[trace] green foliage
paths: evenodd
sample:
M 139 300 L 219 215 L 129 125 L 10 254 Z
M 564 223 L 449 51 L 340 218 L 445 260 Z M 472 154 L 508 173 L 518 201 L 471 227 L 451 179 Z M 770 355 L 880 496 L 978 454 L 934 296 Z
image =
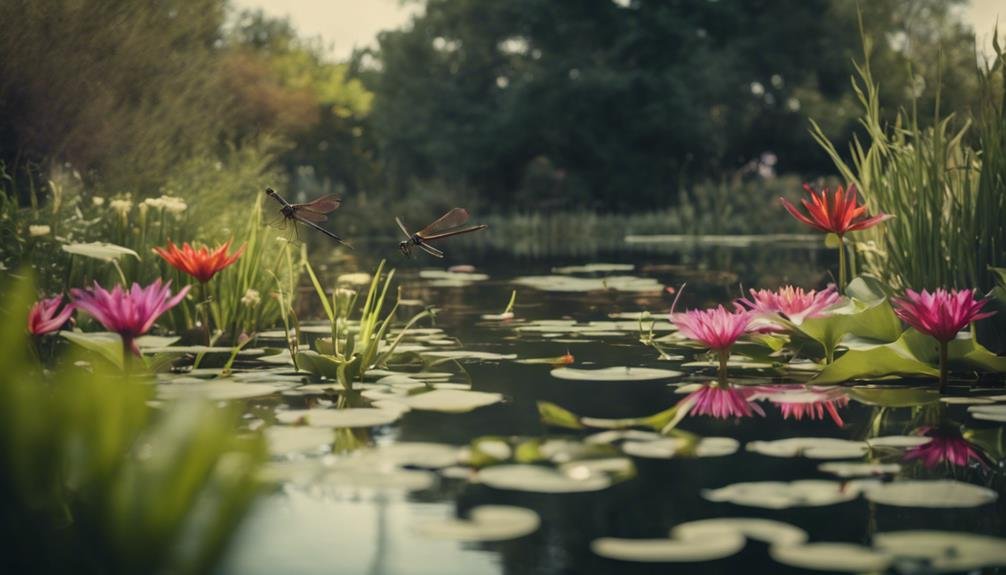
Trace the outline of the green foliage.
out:
M 4 287 L 0 344 L 0 528 L 7 539 L 2 560 L 5 570 L 41 573 L 210 573 L 236 526 L 260 488 L 254 474 L 266 451 L 260 436 L 237 436 L 238 412 L 201 403 L 173 403 L 162 414 L 149 407 L 153 389 L 148 382 L 105 369 L 93 356 L 77 355 L 67 358 L 53 371 L 43 372 L 30 356 L 23 318 L 35 296 L 30 280 L 22 280 Z
M 977 115 L 978 134 L 971 134 L 972 121 L 968 116 L 942 115 L 938 106 L 929 126 L 925 127 L 917 106 L 899 112 L 892 126 L 886 120 L 880 100 L 880 86 L 871 64 L 874 48 L 873 36 L 863 33 L 864 56 L 853 83 L 862 111 L 861 123 L 867 139 L 852 138 L 849 162 L 816 123 L 813 130 L 814 137 L 826 151 L 845 180 L 854 183 L 868 197 L 871 211 L 894 214 L 896 218 L 862 233 L 867 240 L 856 245 L 868 270 L 896 288 L 976 287 L 991 289 L 990 265 L 1001 265 L 1006 259 L 1006 180 L 1002 179 L 1006 125 L 1003 121 L 1002 85 L 1002 52 L 991 67 L 977 73 L 982 104 Z M 944 85 L 936 84 L 937 103 Z M 977 135 L 977 149 L 969 142 Z
M 398 298 L 385 315 L 381 314 L 396 270 L 391 270 L 385 278 L 383 274 L 385 263 L 382 259 L 373 276 L 364 301 L 361 307 L 359 320 L 351 322 L 350 317 L 355 311 L 358 294 L 339 288 L 329 297 L 310 264 L 306 261 L 306 268 L 331 324 L 332 337 L 316 340 L 316 351 L 296 353 L 298 365 L 307 371 L 338 381 L 346 391 L 352 391 L 353 381 L 361 381 L 368 370 L 385 364 L 409 330 L 416 322 L 430 315 L 428 310 L 415 315 L 399 328 L 397 335 L 389 338 L 389 332 L 399 306 Z

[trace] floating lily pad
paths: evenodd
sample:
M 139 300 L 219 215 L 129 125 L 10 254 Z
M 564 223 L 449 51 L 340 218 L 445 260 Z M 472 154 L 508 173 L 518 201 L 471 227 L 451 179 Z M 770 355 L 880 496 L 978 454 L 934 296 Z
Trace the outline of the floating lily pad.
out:
M 629 292 L 658 292 L 664 289 L 664 285 L 651 278 L 642 278 L 630 276 L 610 276 L 603 278 L 586 278 L 558 275 L 548 275 L 546 276 L 527 276 L 514 279 L 513 283 L 544 291 L 561 292 L 584 292 L 610 290 Z
M 563 274 L 590 273 L 623 272 L 631 271 L 636 267 L 632 264 L 608 263 L 589 263 L 584 265 L 556 267 L 552 268 L 553 273 Z
M 870 447 L 910 448 L 926 444 L 932 441 L 931 437 L 919 435 L 906 435 L 904 436 L 883 436 L 872 438 L 868 438 L 866 441 Z
M 619 366 L 597 369 L 584 369 L 564 367 L 551 370 L 551 376 L 561 379 L 584 381 L 648 381 L 674 378 L 682 376 L 683 372 L 656 368 Z
M 704 489 L 701 496 L 710 501 L 732 503 L 737 505 L 775 509 L 784 509 L 794 507 L 812 507 L 832 505 L 855 499 L 859 494 L 859 490 L 837 481 L 821 480 L 800 480 L 791 482 L 780 482 L 772 481 L 735 483 L 718 489 Z
M 927 572 L 970 572 L 986 567 L 999 567 L 1006 566 L 1006 539 L 984 535 L 960 532 L 925 530 L 909 530 L 895 532 L 879 533 L 874 536 L 873 543 L 876 548 L 901 558 L 908 558 L 925 562 Z
M 241 383 L 225 381 L 215 381 L 181 382 L 176 380 L 175 383 L 159 385 L 157 389 L 158 398 L 164 400 L 181 399 L 185 398 L 198 397 L 215 401 L 248 399 L 272 395 L 278 391 L 277 387 L 265 384 Z
M 362 408 L 346 408 L 344 409 L 315 409 L 279 411 L 276 416 L 278 421 L 289 424 L 302 423 L 314 427 L 337 428 L 351 428 L 370 427 L 384 425 L 394 422 L 401 417 L 402 412 L 388 409 Z
M 497 489 L 535 492 L 544 493 L 567 493 L 597 491 L 604 489 L 611 485 L 610 479 L 604 474 L 590 475 L 586 477 L 573 477 L 560 471 L 544 466 L 521 464 L 491 466 L 481 470 L 475 475 L 478 482 Z
M 767 519 L 753 518 L 715 518 L 695 521 L 680 524 L 670 531 L 671 538 L 689 540 L 702 540 L 716 538 L 726 534 L 740 534 L 747 538 L 756 540 L 773 545 L 795 545 L 804 543 L 808 538 L 806 531 L 790 524 Z
M 684 449 L 690 446 L 688 441 L 678 438 L 663 438 L 649 441 L 625 441 L 621 446 L 624 453 L 638 457 L 662 459 L 675 457 Z M 699 440 L 694 446 L 693 455 L 699 457 L 713 457 L 731 455 L 739 449 L 739 442 L 731 438 L 725 437 L 707 437 Z
M 725 533 L 720 536 L 697 540 L 679 540 L 666 538 L 650 539 L 628 539 L 607 537 L 596 539 L 591 543 L 591 550 L 599 556 L 623 561 L 646 562 L 692 562 L 709 561 L 734 555 L 744 548 L 747 540 L 740 533 Z
M 531 510 L 519 507 L 499 505 L 483 505 L 471 509 L 468 519 L 453 518 L 441 520 L 425 521 L 416 525 L 414 529 L 417 534 L 424 537 L 460 541 L 499 541 L 515 539 L 530 534 L 537 530 L 540 524 L 540 519 L 537 513 Z
M 364 272 L 355 272 L 353 273 L 347 273 L 339 275 L 336 279 L 336 284 L 347 285 L 366 285 L 370 283 L 372 279 L 371 274 Z
M 1006 405 L 990 405 L 972 406 L 968 408 L 969 414 L 976 419 L 999 422 L 1006 422 Z
M 480 351 L 454 350 L 437 350 L 435 351 L 426 351 L 421 354 L 428 357 L 448 359 L 471 359 L 489 361 L 510 360 L 518 358 L 516 354 L 502 354 Z
M 996 403 L 993 399 L 985 397 L 976 397 L 954 396 L 946 396 L 940 398 L 940 401 L 946 404 L 955 405 L 986 405 Z
M 868 547 L 847 543 L 820 542 L 801 545 L 772 546 L 769 551 L 771 557 L 776 561 L 783 564 L 804 569 L 857 573 L 878 572 L 884 571 L 890 564 L 892 560 L 891 556 Z
M 397 399 L 394 401 L 399 401 L 411 409 L 423 411 L 434 411 L 452 413 L 462 413 L 472 411 L 479 408 L 501 402 L 503 398 L 502 394 L 495 393 L 449 389 L 435 389 L 431 391 Z
M 281 454 L 293 452 L 316 451 L 332 443 L 334 439 L 332 429 L 303 426 L 296 427 L 280 426 L 274 426 L 265 430 L 265 435 L 271 454 Z
M 913 480 L 909 481 L 899 481 L 878 485 L 865 490 L 866 498 L 878 504 L 902 507 L 952 508 L 975 507 L 992 503 L 998 498 L 998 494 L 993 490 L 953 480 Z
M 798 437 L 771 441 L 751 441 L 746 446 L 746 450 L 768 456 L 777 457 L 797 457 L 801 456 L 814 459 L 833 459 L 856 458 L 862 457 L 868 450 L 867 442 L 855 441 L 824 437 Z
M 821 464 L 818 468 L 820 471 L 844 478 L 857 477 L 863 477 L 896 474 L 901 471 L 901 466 L 897 464 L 865 463 L 852 462 L 830 462 Z

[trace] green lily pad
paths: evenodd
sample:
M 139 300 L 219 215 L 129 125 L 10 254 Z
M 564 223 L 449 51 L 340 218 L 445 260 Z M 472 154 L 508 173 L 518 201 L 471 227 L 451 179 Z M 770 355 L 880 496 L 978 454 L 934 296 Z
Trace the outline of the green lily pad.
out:
M 993 536 L 955 531 L 915 530 L 879 533 L 874 536 L 873 543 L 876 548 L 899 558 L 906 558 L 925 562 L 926 568 L 932 572 L 972 572 L 987 567 L 999 567 L 1006 566 L 1006 539 Z
M 993 503 L 998 497 L 997 492 L 990 489 L 953 480 L 912 480 L 880 484 L 865 490 L 865 496 L 869 500 L 882 505 L 902 507 L 938 508 L 955 508 L 976 507 Z
M 443 539 L 457 541 L 500 541 L 516 539 L 535 532 L 540 524 L 540 518 L 536 512 L 525 508 L 501 505 L 483 505 L 471 509 L 467 519 L 453 518 L 438 520 L 428 520 L 415 525 L 414 530 L 419 536 L 435 539 Z
M 611 485 L 611 480 L 604 474 L 597 474 L 582 476 L 573 476 L 551 468 L 537 465 L 519 464 L 509 464 L 490 467 L 480 470 L 476 475 L 476 480 L 483 484 L 497 489 L 535 492 L 542 493 L 571 493 L 603 490 Z
M 839 572 L 860 573 L 878 573 L 884 571 L 892 562 L 892 556 L 868 547 L 848 543 L 817 542 L 801 545 L 776 546 L 769 548 L 770 556 L 779 563 L 803 569 Z
M 551 376 L 561 379 L 583 381 L 649 381 L 675 378 L 682 376 L 683 372 L 656 368 L 650 368 L 623 366 L 595 369 L 584 369 L 564 367 L 551 370 Z

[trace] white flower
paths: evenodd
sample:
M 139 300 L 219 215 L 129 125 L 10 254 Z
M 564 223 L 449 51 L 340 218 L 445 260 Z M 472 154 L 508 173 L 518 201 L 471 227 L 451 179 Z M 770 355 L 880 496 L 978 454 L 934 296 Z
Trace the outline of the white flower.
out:
M 149 198 L 144 200 L 142 205 L 157 209 L 166 211 L 172 214 L 177 215 L 183 212 L 187 209 L 187 205 L 183 199 L 176 197 L 166 195 L 162 195 L 157 198 Z
M 93 198 L 92 196 L 92 201 L 93 205 L 98 207 L 102 206 L 105 202 L 105 197 L 95 196 Z
M 46 225 L 28 225 L 29 233 L 31 237 L 35 237 L 48 235 L 51 231 L 50 226 Z
M 261 300 L 260 294 L 256 289 L 249 288 L 244 295 L 241 300 L 242 304 L 249 307 L 253 307 L 259 304 Z
M 131 210 L 133 206 L 133 202 L 128 199 L 114 199 L 109 204 L 110 208 L 118 213 L 122 216 L 125 217 Z

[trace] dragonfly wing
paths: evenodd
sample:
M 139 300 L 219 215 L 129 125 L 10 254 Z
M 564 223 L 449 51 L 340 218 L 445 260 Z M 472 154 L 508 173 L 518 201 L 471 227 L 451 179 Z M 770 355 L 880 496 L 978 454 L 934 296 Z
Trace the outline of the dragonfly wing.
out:
M 429 237 L 463 225 L 469 219 L 469 214 L 467 210 L 462 208 L 454 208 L 417 233 L 421 237 Z
M 395 216 L 395 220 L 398 226 L 405 235 L 406 237 L 411 238 L 411 235 L 406 227 L 399 217 Z
M 319 223 L 327 221 L 327 216 L 323 213 L 312 211 L 306 208 L 296 209 L 294 213 L 296 218 L 303 221 L 307 221 L 317 223 Z
M 440 250 L 421 242 L 418 246 L 429 254 L 435 257 L 440 258 L 444 258 L 444 253 Z
M 293 204 L 295 210 L 303 210 L 323 214 L 327 214 L 341 207 L 342 199 L 335 195 L 328 195 L 303 204 Z
M 423 237 L 426 241 L 430 241 L 442 239 L 486 229 L 489 226 L 486 224 L 479 225 L 457 230 L 453 230 L 441 233 Z
M 277 216 L 268 220 L 265 225 L 278 229 L 285 229 L 287 226 L 287 218 L 282 214 L 278 214 Z

